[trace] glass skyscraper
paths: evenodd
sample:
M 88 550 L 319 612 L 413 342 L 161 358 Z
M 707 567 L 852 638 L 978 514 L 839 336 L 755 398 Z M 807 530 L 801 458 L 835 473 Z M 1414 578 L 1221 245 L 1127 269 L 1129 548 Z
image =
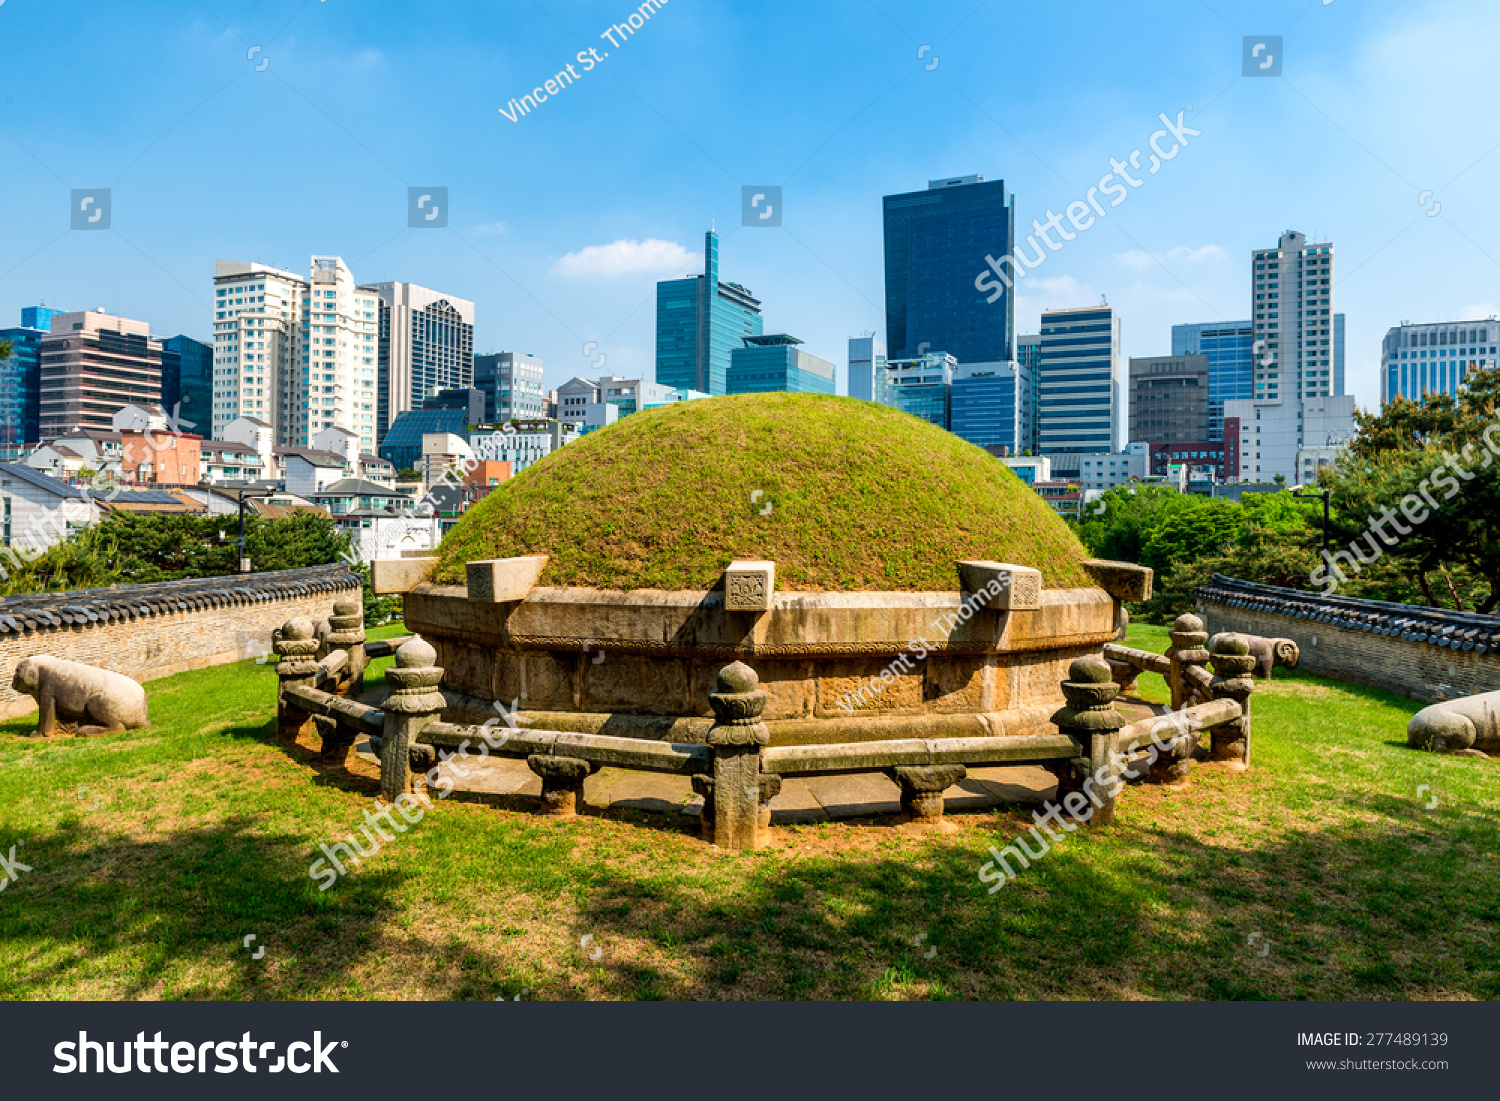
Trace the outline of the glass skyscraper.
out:
M 26 445 L 40 443 L 40 341 L 49 331 L 51 317 L 64 311 L 42 307 L 27 307 L 22 310 L 21 326 L 0 330 L 0 343 L 9 343 L 12 349 L 10 357 L 0 360 L 0 453 L 7 461 L 19 459 Z
M 927 190 L 884 197 L 886 340 L 890 359 L 907 359 L 932 351 L 945 351 L 963 364 L 1010 361 L 1014 316 L 1013 293 L 1007 289 L 993 305 L 975 285 L 976 278 L 988 269 L 986 255 L 1003 256 L 1011 251 L 1014 234 L 1014 209 L 1003 181 L 986 182 L 978 175 L 931 181 Z
M 744 346 L 733 351 L 727 381 L 727 394 L 774 392 L 818 393 L 831 395 L 835 393 L 835 368 L 833 364 L 802 351 L 796 346 L 802 343 L 797 338 L 784 334 L 744 337 Z
M 1500 320 L 1493 316 L 1481 322 L 1405 324 L 1389 329 L 1381 347 L 1381 401 L 1384 406 L 1399 396 L 1420 403 L 1433 394 L 1456 396 L 1471 371 L 1493 369 L 1499 362 Z
M 1110 306 L 1044 311 L 1041 317 L 1041 358 L 1038 418 L 1039 449 L 1043 454 L 1112 452 L 1121 448 L 1123 392 L 1119 364 L 1120 325 Z
M 710 229 L 705 236 L 705 275 L 661 281 L 657 285 L 656 349 L 655 380 L 658 384 L 680 390 L 697 390 L 717 397 L 726 393 L 732 353 L 744 345 L 744 338 L 762 335 L 761 302 L 741 285 L 719 281 L 717 233 Z
M 1251 320 L 1240 321 L 1173 325 L 1171 332 L 1171 355 L 1178 356 L 1202 354 L 1208 358 L 1208 441 L 1223 441 L 1225 400 L 1246 399 L 1254 397 L 1254 329 Z
M 163 340 L 162 359 L 162 406 L 182 431 L 209 437 L 212 429 L 213 375 L 213 346 L 182 335 Z
M 950 431 L 962 438 L 981 447 L 1008 447 L 1014 455 L 1030 446 L 1031 370 L 1016 363 L 960 364 L 954 371 L 951 389 Z

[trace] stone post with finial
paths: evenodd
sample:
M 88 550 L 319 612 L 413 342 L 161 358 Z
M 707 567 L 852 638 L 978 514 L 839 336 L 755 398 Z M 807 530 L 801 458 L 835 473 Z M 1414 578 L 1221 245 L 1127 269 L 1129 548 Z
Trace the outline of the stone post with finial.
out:
M 1073 818 L 1084 818 L 1092 824 L 1106 823 L 1113 819 L 1115 802 L 1123 781 L 1119 774 L 1123 763 L 1114 745 L 1114 735 L 1124 724 L 1124 717 L 1112 707 L 1120 688 L 1112 679 L 1111 668 L 1101 655 L 1088 655 L 1071 662 L 1068 679 L 1060 684 L 1068 705 L 1054 714 L 1052 721 L 1078 745 L 1078 756 L 1053 768 L 1059 780 L 1057 799 Z M 1082 809 L 1090 802 L 1093 810 L 1086 812 Z
M 412 791 L 411 753 L 422 730 L 439 719 L 445 702 L 439 688 L 444 670 L 435 665 L 437 651 L 419 636 L 412 636 L 396 650 L 393 665 L 385 673 L 390 694 L 381 706 L 384 713 L 381 750 L 381 793 L 389 803 Z
M 281 659 L 276 668 L 278 679 L 277 717 L 277 738 L 283 742 L 292 744 L 303 734 L 312 732 L 314 725 L 312 714 L 288 699 L 288 690 L 295 687 L 315 687 L 319 668 L 315 656 L 319 646 L 312 621 L 306 617 L 296 617 L 284 623 L 273 643 L 274 649 Z
M 343 650 L 348 654 L 348 661 L 341 671 L 338 687 L 340 695 L 356 698 L 362 691 L 364 673 L 367 663 L 364 645 L 366 640 L 362 603 L 358 600 L 349 599 L 336 602 L 329 620 L 331 631 L 327 639 L 329 648 Z
M 1175 712 L 1187 706 L 1195 688 L 1183 674 L 1188 666 L 1204 666 L 1208 661 L 1209 655 L 1205 647 L 1208 641 L 1208 635 L 1200 618 L 1192 614 L 1184 614 L 1177 618 L 1169 635 L 1171 645 L 1166 654 L 1170 661 L 1169 684 L 1171 691 L 1171 707 Z
M 756 849 L 758 843 L 761 796 L 760 749 L 769 744 L 769 732 L 761 718 L 769 695 L 759 687 L 758 675 L 748 665 L 737 661 L 723 668 L 717 676 L 717 690 L 709 696 L 716 720 L 706 739 L 713 752 L 712 796 L 704 808 L 712 807 L 713 842 L 721 848 L 740 850 Z
M 1250 757 L 1250 698 L 1254 690 L 1253 672 L 1258 658 L 1251 654 L 1249 644 L 1244 638 L 1234 635 L 1222 635 L 1217 638 L 1211 661 L 1215 675 L 1212 684 L 1214 699 L 1230 699 L 1240 705 L 1241 717 L 1211 729 L 1211 759 L 1225 763 L 1232 769 L 1248 769 Z

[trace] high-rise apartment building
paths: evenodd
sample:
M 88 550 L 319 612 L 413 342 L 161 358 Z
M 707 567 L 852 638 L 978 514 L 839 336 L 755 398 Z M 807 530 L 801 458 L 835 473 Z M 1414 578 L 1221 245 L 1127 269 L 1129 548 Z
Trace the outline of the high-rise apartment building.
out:
M 847 383 L 848 396 L 884 404 L 886 397 L 885 392 L 887 356 L 884 342 L 872 334 L 848 338 Z
M 336 256 L 313 256 L 308 279 L 258 263 L 217 260 L 215 274 L 215 368 L 212 429 L 215 437 L 239 416 L 254 417 L 272 424 L 278 446 L 311 447 L 312 437 L 327 427 L 343 427 L 356 435 L 360 451 L 374 454 L 377 444 L 377 345 L 380 299 L 374 292 L 357 287 L 349 268 Z
M 206 437 L 212 430 L 214 369 L 214 347 L 184 335 L 179 335 L 162 340 L 162 408 L 173 418 L 171 425 L 176 430 Z
M 719 281 L 718 236 L 712 229 L 705 234 L 705 275 L 657 282 L 655 382 L 672 389 L 701 391 L 717 397 L 726 393 L 730 360 L 734 349 L 744 347 L 744 337 L 762 335 L 761 302 L 741 285 Z
M 495 424 L 517 419 L 539 419 L 547 416 L 545 391 L 543 385 L 543 361 L 526 353 L 498 352 L 474 356 L 474 386 L 485 394 L 485 423 Z
M 953 371 L 949 427 L 953 433 L 980 447 L 1008 449 L 1013 456 L 1029 448 L 1032 434 L 1032 385 L 1030 369 L 1015 362 L 984 364 L 980 363 L 958 364 Z
M 978 175 L 930 181 L 926 190 L 883 197 L 887 340 L 891 359 L 909 359 L 933 351 L 945 351 L 962 364 L 1011 361 L 1014 311 L 1013 293 L 1007 288 L 993 304 L 975 288 L 976 277 L 987 269 L 986 255 L 1005 256 L 1011 251 L 1014 235 L 1014 204 L 1002 181 L 985 181 Z
M 1231 420 L 1238 421 L 1240 473 L 1246 481 L 1268 481 L 1278 476 L 1298 482 L 1303 468 L 1299 454 L 1306 448 L 1335 447 L 1353 436 L 1353 398 L 1339 393 L 1343 387 L 1342 324 L 1333 311 L 1333 245 L 1329 242 L 1308 242 L 1305 235 L 1288 229 L 1274 247 L 1252 251 L 1252 300 L 1255 331 L 1252 398 L 1225 401 L 1226 434 Z
M 1500 320 L 1493 316 L 1483 321 L 1404 324 L 1388 329 L 1381 347 L 1381 401 L 1383 406 L 1398 397 L 1420 402 L 1432 394 L 1455 395 L 1471 371 L 1495 368 L 1500 362 L 1496 357 L 1500 342 Z
M 1256 344 L 1255 386 L 1253 400 L 1269 402 L 1297 401 L 1310 396 L 1330 396 L 1335 392 L 1334 319 L 1332 311 L 1333 249 L 1331 242 L 1308 243 L 1305 235 L 1288 229 L 1273 248 L 1256 250 L 1252 253 L 1252 288 Z
M 1037 413 L 1039 450 L 1045 454 L 1113 452 L 1123 447 L 1124 400 L 1119 361 L 1120 322 L 1109 305 L 1093 307 L 1044 311 L 1041 318 L 1041 342 Z
M 836 370 L 833 364 L 799 349 L 802 340 L 786 334 L 744 337 L 744 346 L 733 351 L 727 381 L 727 394 L 776 392 L 817 393 L 831 395 L 836 392 Z
M 157 406 L 161 399 L 161 341 L 151 338 L 148 324 L 96 311 L 58 314 L 50 317 L 50 331 L 40 341 L 39 402 L 39 435 L 46 440 L 81 430 L 113 432 L 113 415 L 127 405 Z
M 1152 444 L 1197 442 L 1209 440 L 1209 360 L 1204 354 L 1160 357 L 1132 357 L 1129 362 L 1130 393 L 1129 406 L 1129 438 L 1131 442 L 1146 442 Z
M 384 282 L 360 286 L 359 290 L 377 295 L 378 324 L 376 366 L 376 443 L 383 439 L 385 431 L 401 412 L 422 407 L 423 401 L 439 390 L 470 387 L 474 380 L 474 332 L 475 310 L 473 302 L 410 283 Z

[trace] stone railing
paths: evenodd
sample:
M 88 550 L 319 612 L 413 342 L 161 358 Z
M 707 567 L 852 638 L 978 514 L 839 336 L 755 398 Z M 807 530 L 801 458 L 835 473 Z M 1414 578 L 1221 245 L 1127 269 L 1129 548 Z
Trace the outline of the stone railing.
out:
M 1212 677 L 1207 668 L 1211 655 L 1207 648 L 1209 638 L 1199 617 L 1189 614 L 1178 617 L 1169 633 L 1170 645 L 1165 654 L 1160 655 L 1115 644 L 1106 644 L 1103 652 L 1112 678 L 1122 691 L 1131 691 L 1141 672 L 1158 673 L 1164 677 L 1171 692 L 1170 704 L 1173 711 L 1214 699 Z
M 842 744 L 772 746 L 763 715 L 768 696 L 754 670 L 739 660 L 720 669 L 710 700 L 715 718 L 703 744 L 684 744 L 599 734 L 509 727 L 461 725 L 443 721 L 442 674 L 433 647 L 416 635 L 394 648 L 395 662 L 384 674 L 390 693 L 380 708 L 349 699 L 360 687 L 351 669 L 390 646 L 363 642 L 363 633 L 346 624 L 339 638 L 359 637 L 360 657 L 335 649 L 318 661 L 314 624 L 305 619 L 288 622 L 278 634 L 278 733 L 286 742 L 315 733 L 322 737 L 322 760 L 343 763 L 362 734 L 380 758 L 382 795 L 388 800 L 424 794 L 454 753 L 482 744 L 486 754 L 523 760 L 542 781 L 541 811 L 563 817 L 579 812 L 585 778 L 604 766 L 685 776 L 704 799 L 701 833 L 723 849 L 753 849 L 763 843 L 772 801 L 785 778 L 860 772 L 885 773 L 900 787 L 902 808 L 913 820 L 934 822 L 943 816 L 943 791 L 965 779 L 970 766 L 1038 765 L 1058 777 L 1057 799 L 1075 816 L 1097 823 L 1110 821 L 1133 756 L 1150 749 L 1150 782 L 1183 784 L 1205 731 L 1211 740 L 1208 757 L 1242 769 L 1249 763 L 1251 672 L 1255 662 L 1241 638 L 1221 638 L 1212 656 L 1201 651 L 1202 631 L 1182 630 L 1166 671 L 1190 698 L 1171 715 L 1127 724 L 1113 705 L 1120 691 L 1111 663 L 1096 655 L 1076 659 L 1061 687 L 1068 704 L 1053 716 L 1054 733 L 982 737 L 893 739 Z M 1199 664 L 1198 654 L 1213 665 L 1214 675 Z

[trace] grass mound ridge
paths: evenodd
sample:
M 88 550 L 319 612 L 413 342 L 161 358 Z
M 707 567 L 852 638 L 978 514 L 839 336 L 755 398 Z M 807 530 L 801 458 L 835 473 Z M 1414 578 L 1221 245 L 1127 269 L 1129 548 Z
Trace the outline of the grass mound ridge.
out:
M 1067 525 L 1001 462 L 955 435 L 897 410 L 851 398 L 779 393 L 734 396 L 680 403 L 639 412 L 570 444 L 493 491 L 465 514 L 442 542 L 435 581 L 462 584 L 467 561 L 537 554 L 551 556 L 539 584 L 616 589 L 713 589 L 733 558 L 773 559 L 777 566 L 777 589 L 808 591 L 942 591 L 959 589 L 955 559 L 992 559 L 1037 567 L 1049 589 L 1092 584 L 1081 564 L 1087 553 Z

